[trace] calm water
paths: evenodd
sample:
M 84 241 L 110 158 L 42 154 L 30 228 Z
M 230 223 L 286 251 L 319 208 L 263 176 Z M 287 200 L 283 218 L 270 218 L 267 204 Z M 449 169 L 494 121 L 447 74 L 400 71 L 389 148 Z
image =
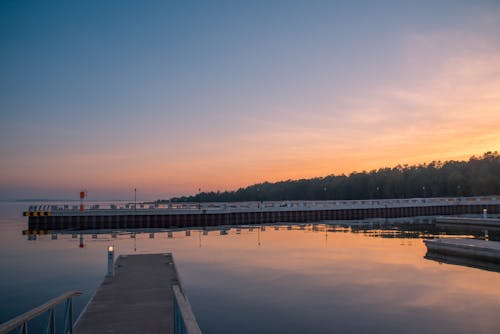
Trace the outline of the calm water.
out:
M 85 248 L 79 248 L 79 239 L 60 233 L 54 241 L 49 234 L 29 241 L 21 232 L 27 225 L 26 219 L 18 216 L 27 204 L 2 203 L 0 207 L 0 323 L 68 290 L 81 290 L 85 294 L 75 300 L 75 310 L 79 313 L 102 280 L 106 269 L 106 247 L 113 243 L 119 254 L 173 252 L 184 285 L 202 330 L 206 333 L 382 333 L 393 332 L 416 333 L 498 333 L 498 317 L 500 313 L 500 273 L 436 262 L 424 258 L 426 250 L 422 240 L 413 233 L 374 230 L 363 233 L 340 227 L 314 225 L 258 229 L 231 229 L 225 236 L 214 230 L 205 235 L 200 231 L 191 231 L 190 236 L 184 231 L 174 232 L 171 239 L 166 232 L 156 233 L 151 240 L 149 233 L 137 234 L 135 239 L 129 234 L 121 234 L 114 238 L 107 234 L 85 237 Z

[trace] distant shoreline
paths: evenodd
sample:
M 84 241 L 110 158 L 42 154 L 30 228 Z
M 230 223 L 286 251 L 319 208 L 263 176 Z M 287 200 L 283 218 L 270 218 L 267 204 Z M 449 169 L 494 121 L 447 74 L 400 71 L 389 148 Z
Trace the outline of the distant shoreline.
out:
M 17 202 L 21 203 L 32 202 L 79 202 L 81 201 L 78 199 L 54 199 L 38 198 L 34 198 L 32 199 L 0 199 L 0 202 Z M 92 202 L 133 202 L 133 200 L 127 199 L 97 199 L 95 200 L 85 200 L 85 203 Z

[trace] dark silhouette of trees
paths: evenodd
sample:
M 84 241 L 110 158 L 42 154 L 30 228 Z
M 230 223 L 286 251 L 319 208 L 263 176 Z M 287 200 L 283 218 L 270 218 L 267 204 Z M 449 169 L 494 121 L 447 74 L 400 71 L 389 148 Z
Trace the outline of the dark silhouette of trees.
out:
M 172 198 L 173 202 L 216 202 L 251 201 L 308 200 L 340 200 L 390 198 L 434 197 L 444 197 L 494 195 L 500 194 L 500 157 L 497 151 L 484 153 L 481 157 L 472 156 L 468 161 L 434 161 L 428 164 L 396 166 L 392 168 L 387 167 L 367 172 L 353 172 L 348 175 L 333 175 L 309 179 L 289 180 L 272 183 L 266 182 L 249 186 L 235 191 L 213 192 L 203 192 L 196 195 Z

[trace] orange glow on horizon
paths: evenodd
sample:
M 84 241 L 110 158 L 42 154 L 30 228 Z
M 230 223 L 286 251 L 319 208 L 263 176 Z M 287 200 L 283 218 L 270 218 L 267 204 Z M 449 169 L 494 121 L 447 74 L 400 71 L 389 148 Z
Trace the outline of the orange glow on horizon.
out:
M 400 77 L 382 86 L 364 88 L 344 96 L 332 92 L 311 100 L 297 92 L 295 101 L 257 101 L 255 105 L 227 105 L 220 115 L 215 111 L 208 112 L 209 117 L 176 123 L 167 116 L 126 121 L 122 120 L 116 133 L 100 133 L 93 138 L 94 144 L 66 147 L 62 135 L 55 142 L 62 149 L 44 150 L 31 143 L 22 150 L 6 150 L 0 172 L 0 187 L 11 189 L 23 188 L 28 195 L 32 190 L 56 193 L 71 193 L 83 187 L 89 189 L 89 194 L 112 193 L 114 197 L 126 196 L 135 187 L 147 198 L 160 198 L 196 193 L 200 187 L 203 191 L 232 190 L 260 182 L 317 177 L 410 164 L 428 163 L 434 160 L 466 160 L 471 156 L 500 150 L 500 75 L 500 50 L 495 46 L 488 50 L 463 51 L 463 43 L 474 46 L 480 36 L 463 40 L 460 35 L 442 33 L 429 36 L 409 36 L 402 46 L 405 62 Z M 29 121 L 22 125 L 25 132 L 43 131 L 37 136 L 49 135 L 51 129 L 41 129 Z M 115 123 L 103 123 L 99 128 L 115 128 Z M 134 125 L 134 136 L 127 136 L 130 124 Z M 242 107 L 246 112 L 228 112 Z M 324 91 L 330 92 L 327 82 Z M 427 62 L 434 62 L 430 69 Z

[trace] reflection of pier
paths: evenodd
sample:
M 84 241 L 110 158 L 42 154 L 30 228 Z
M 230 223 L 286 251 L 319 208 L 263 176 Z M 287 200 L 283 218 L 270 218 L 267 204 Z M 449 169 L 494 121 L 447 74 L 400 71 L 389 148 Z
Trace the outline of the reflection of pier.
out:
M 298 231 L 318 233 L 323 233 L 327 239 L 329 233 L 349 233 L 362 234 L 369 237 L 384 238 L 393 238 L 412 239 L 433 237 L 438 233 L 430 217 L 414 217 L 412 218 L 385 220 L 370 220 L 303 223 L 281 223 L 271 224 L 224 226 L 192 227 L 164 229 L 151 229 L 87 230 L 54 230 L 50 231 L 38 230 L 26 230 L 22 233 L 27 236 L 28 240 L 36 240 L 38 236 L 48 235 L 51 240 L 58 240 L 59 235 L 61 240 L 68 240 L 64 236 L 79 240 L 79 245 L 82 249 L 87 242 L 100 241 L 110 241 L 116 239 L 134 239 L 134 249 L 136 239 L 157 239 L 188 238 L 194 236 L 199 239 L 199 246 L 202 247 L 202 238 L 210 235 L 223 237 L 229 235 L 242 235 L 255 234 L 257 245 L 261 244 L 261 233 L 268 231 Z
M 486 261 L 482 261 L 477 259 L 446 255 L 432 252 L 428 252 L 425 256 L 426 259 L 436 261 L 436 262 L 469 267 L 485 270 L 498 272 L 500 273 L 500 263 L 494 263 Z
M 483 218 L 461 217 L 436 217 L 436 227 L 440 230 L 448 233 L 465 234 L 473 234 L 477 236 L 485 235 L 491 240 L 500 241 L 500 219 L 496 218 Z
M 482 218 L 460 217 L 436 217 L 436 224 L 441 227 L 464 228 L 471 230 L 484 231 L 484 230 L 495 231 L 500 231 L 500 218 Z
M 23 214 L 29 217 L 29 230 L 52 230 L 69 229 L 82 230 L 138 228 L 205 227 L 223 225 L 264 224 L 283 222 L 306 222 L 336 220 L 354 220 L 380 218 L 384 219 L 421 216 L 444 215 L 477 214 L 486 210 L 490 213 L 500 213 L 500 201 L 495 197 L 476 197 L 472 198 L 443 198 L 340 201 L 303 201 L 269 202 L 215 203 L 189 203 L 161 206 L 150 205 L 146 207 L 142 204 L 137 207 L 126 207 L 93 205 L 87 211 L 80 211 L 76 208 L 65 206 L 33 206 Z

